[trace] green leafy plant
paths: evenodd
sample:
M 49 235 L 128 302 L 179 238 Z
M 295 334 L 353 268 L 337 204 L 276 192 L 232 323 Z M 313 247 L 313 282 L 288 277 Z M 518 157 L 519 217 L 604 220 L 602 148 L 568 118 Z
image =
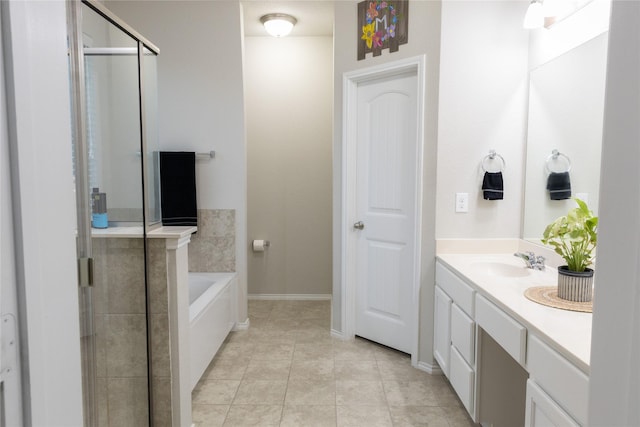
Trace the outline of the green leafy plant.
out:
M 598 217 L 594 215 L 585 202 L 579 199 L 574 199 L 579 206 L 569 211 L 567 215 L 558 218 L 546 227 L 543 236 L 542 243 L 552 246 L 556 252 L 566 261 L 568 269 L 577 272 L 582 272 L 592 264 L 593 264 L 595 247 L 597 242 L 597 233 Z

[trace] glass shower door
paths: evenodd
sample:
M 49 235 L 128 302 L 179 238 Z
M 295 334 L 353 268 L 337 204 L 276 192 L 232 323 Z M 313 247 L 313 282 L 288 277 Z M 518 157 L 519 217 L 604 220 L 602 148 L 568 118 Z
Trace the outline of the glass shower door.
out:
M 147 158 L 144 141 L 146 116 L 141 81 L 143 75 L 154 75 L 155 71 L 145 71 L 146 56 L 155 57 L 155 53 L 144 47 L 144 56 L 138 53 L 143 46 L 126 25 L 113 16 L 100 4 L 84 2 L 69 2 L 69 21 L 76 31 L 70 31 L 70 59 L 74 106 L 74 167 L 78 213 L 78 255 L 80 262 L 80 302 L 85 426 L 150 426 L 150 388 L 146 273 L 145 218 L 148 214 L 155 215 L 155 199 L 148 209 L 145 203 L 145 176 L 154 177 L 154 164 L 144 165 Z

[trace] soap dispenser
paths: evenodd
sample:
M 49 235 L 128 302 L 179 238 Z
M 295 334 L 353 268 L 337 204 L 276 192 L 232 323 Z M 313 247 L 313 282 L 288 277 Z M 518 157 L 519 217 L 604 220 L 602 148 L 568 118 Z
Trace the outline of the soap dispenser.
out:
M 94 187 L 91 195 L 92 207 L 92 227 L 97 228 L 101 228 L 103 229 L 108 227 L 107 207 L 106 200 L 106 193 L 99 192 L 99 188 Z

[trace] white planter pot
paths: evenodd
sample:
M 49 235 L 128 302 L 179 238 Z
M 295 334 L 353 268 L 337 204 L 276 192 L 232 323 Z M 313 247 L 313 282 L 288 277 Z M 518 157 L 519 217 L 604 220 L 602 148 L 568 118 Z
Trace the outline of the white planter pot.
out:
M 587 269 L 583 272 L 576 272 L 568 270 L 567 266 L 560 266 L 558 269 L 558 297 L 566 300 L 578 302 L 588 302 L 592 300 L 594 273 L 593 269 Z

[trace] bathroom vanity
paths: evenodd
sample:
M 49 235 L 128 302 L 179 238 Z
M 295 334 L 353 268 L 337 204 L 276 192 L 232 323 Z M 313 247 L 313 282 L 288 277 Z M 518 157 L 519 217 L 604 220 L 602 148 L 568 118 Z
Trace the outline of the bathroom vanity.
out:
M 568 311 L 544 306 L 529 300 L 523 294 L 531 286 L 553 286 L 556 282 L 556 269 L 548 267 L 543 271 L 528 269 L 521 260 L 508 253 L 475 255 L 465 254 L 439 254 L 436 263 L 434 356 L 474 421 L 483 425 L 568 426 L 586 425 L 587 415 L 592 314 Z

